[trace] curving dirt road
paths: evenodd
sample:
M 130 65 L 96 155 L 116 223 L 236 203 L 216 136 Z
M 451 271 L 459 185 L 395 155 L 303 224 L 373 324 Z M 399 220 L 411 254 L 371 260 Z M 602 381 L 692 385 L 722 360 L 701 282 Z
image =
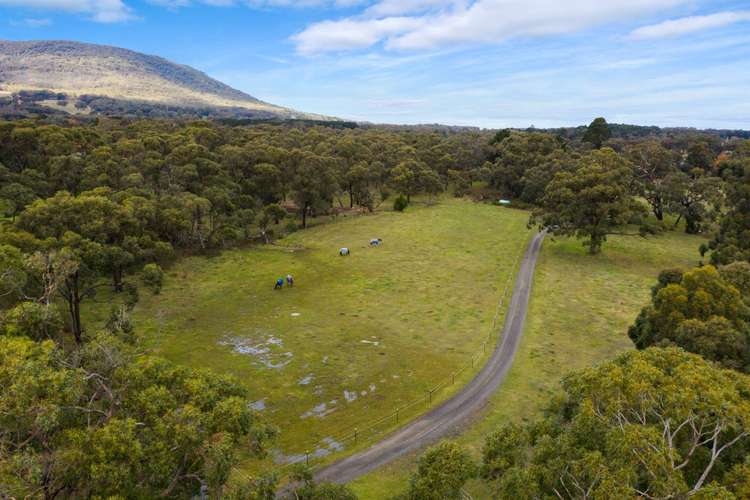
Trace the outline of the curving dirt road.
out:
M 507 313 L 501 341 L 484 367 L 469 384 L 451 398 L 374 445 L 368 449 L 334 463 L 318 471 L 315 475 L 316 480 L 331 481 L 337 483 L 347 483 L 368 472 L 397 458 L 401 455 L 428 445 L 443 437 L 473 416 L 480 410 L 503 381 L 513 361 L 523 330 L 535 267 L 544 234 L 540 233 L 534 236 L 526 251 L 517 276 L 511 300 Z

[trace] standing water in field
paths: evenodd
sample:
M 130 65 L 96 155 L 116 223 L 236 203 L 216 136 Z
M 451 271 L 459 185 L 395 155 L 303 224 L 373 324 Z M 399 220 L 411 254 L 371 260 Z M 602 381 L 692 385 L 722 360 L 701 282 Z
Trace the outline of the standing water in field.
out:
M 274 369 L 281 369 L 290 363 L 293 357 L 293 352 L 282 351 L 283 344 L 283 340 L 272 335 L 268 335 L 262 340 L 258 340 L 246 337 L 226 335 L 223 339 L 219 341 L 219 345 L 232 347 L 233 351 L 238 354 L 251 356 L 257 365 L 267 368 Z

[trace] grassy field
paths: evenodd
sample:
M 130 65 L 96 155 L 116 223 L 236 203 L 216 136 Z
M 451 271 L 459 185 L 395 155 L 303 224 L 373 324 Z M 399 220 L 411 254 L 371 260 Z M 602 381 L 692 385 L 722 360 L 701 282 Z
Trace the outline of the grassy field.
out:
M 403 214 L 390 212 L 345 219 L 295 233 L 274 245 L 222 252 L 220 256 L 184 258 L 169 270 L 162 295 L 154 296 L 144 290 L 134 313 L 135 324 L 157 353 L 182 364 L 233 374 L 251 389 L 256 408 L 282 429 L 273 458 L 280 463 L 309 449 L 322 456 L 341 447 L 335 440 L 316 450 L 310 444 L 371 422 L 416 398 L 470 360 L 488 335 L 499 298 L 508 281 L 516 254 L 522 250 L 529 235 L 526 212 L 450 199 L 431 207 L 411 208 Z M 295 288 L 272 289 L 276 278 L 290 273 L 295 276 Z M 435 399 L 445 397 L 473 374 L 467 371 L 462 379 Z M 381 248 L 369 248 L 368 241 L 377 237 L 384 239 Z M 337 250 L 344 245 L 352 249 L 349 257 L 339 257 Z
M 520 422 L 538 416 L 545 403 L 558 388 L 559 380 L 565 373 L 595 364 L 633 347 L 627 336 L 627 328 L 645 303 L 659 271 L 669 267 L 690 266 L 696 264 L 699 257 L 697 250 L 702 238 L 672 232 L 648 239 L 621 237 L 613 237 L 605 245 L 603 254 L 593 257 L 586 254 L 579 241 L 567 239 L 546 239 L 539 259 L 525 332 L 513 366 L 506 381 L 488 406 L 482 418 L 456 437 L 457 441 L 467 446 L 479 457 L 485 436 L 499 425 L 511 421 Z M 362 499 L 386 498 L 405 489 L 417 456 L 409 456 L 353 482 L 352 486 Z M 468 486 L 473 498 L 490 498 L 490 494 L 478 481 Z

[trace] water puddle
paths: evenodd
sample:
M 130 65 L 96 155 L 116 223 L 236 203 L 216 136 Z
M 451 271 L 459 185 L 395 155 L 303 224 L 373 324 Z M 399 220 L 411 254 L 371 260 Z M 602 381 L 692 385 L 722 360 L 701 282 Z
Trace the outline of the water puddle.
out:
M 344 445 L 330 437 L 327 437 L 322 440 L 320 445 L 314 450 L 309 453 L 309 459 L 317 458 L 321 458 L 344 449 Z M 283 464 L 300 463 L 305 461 L 307 457 L 304 453 L 300 454 L 285 455 L 279 450 L 274 450 L 273 455 L 274 462 L 278 464 Z
M 251 409 L 259 412 L 264 410 L 266 409 L 266 405 L 265 398 L 263 399 L 249 403 L 248 406 Z
M 328 402 L 329 403 L 324 402 L 317 405 L 300 416 L 301 419 L 309 418 L 312 417 L 323 418 L 329 414 L 336 410 L 337 400 L 332 400 Z
M 257 365 L 272 369 L 280 369 L 291 363 L 294 353 L 282 351 L 283 345 L 283 340 L 272 335 L 267 336 L 262 340 L 239 336 L 226 335 L 219 343 L 221 345 L 231 347 L 233 351 L 239 354 L 252 356 Z

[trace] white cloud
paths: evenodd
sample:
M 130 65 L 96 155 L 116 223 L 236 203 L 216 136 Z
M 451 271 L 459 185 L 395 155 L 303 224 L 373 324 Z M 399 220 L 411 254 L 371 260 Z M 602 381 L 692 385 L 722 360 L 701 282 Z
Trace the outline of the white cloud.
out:
M 631 32 L 630 38 L 637 39 L 648 39 L 678 36 L 700 31 L 721 27 L 740 22 L 746 21 L 750 21 L 750 11 L 728 11 L 708 15 L 687 17 L 678 19 L 665 21 L 661 23 L 641 27 Z
M 10 21 L 10 24 L 14 26 L 22 26 L 32 28 L 39 28 L 49 26 L 53 24 L 52 20 L 48 18 L 27 18 L 19 21 L 17 20 Z
M 147 0 L 152 4 L 172 8 L 186 7 L 195 4 L 201 4 L 221 7 L 241 5 L 258 8 L 279 7 L 286 7 L 297 8 L 327 5 L 332 5 L 336 7 L 348 7 L 360 4 L 367 0 Z
M 417 50 L 458 44 L 493 43 L 513 37 L 529 37 L 571 33 L 587 28 L 608 23 L 629 20 L 652 14 L 689 2 L 688 0 L 581 0 L 564 2 L 557 0 L 380 0 L 363 12 L 361 16 L 337 20 L 327 20 L 313 24 L 292 38 L 297 44 L 298 53 L 307 54 L 341 51 L 363 48 L 383 42 L 388 49 Z
M 332 5 L 336 7 L 350 7 L 364 3 L 367 0 L 248 0 L 249 5 L 275 7 L 306 7 L 326 5 Z
M 408 30 L 416 30 L 424 23 L 423 19 L 406 17 L 390 17 L 382 19 L 363 20 L 349 19 L 338 21 L 325 21 L 314 24 L 303 32 L 294 36 L 293 40 L 297 42 L 299 52 L 306 54 L 312 54 L 326 52 L 336 48 L 344 48 L 348 49 L 365 48 L 373 45 L 383 38 L 402 33 Z
M 630 70 L 652 65 L 656 64 L 660 61 L 655 58 L 641 58 L 639 59 L 626 59 L 610 61 L 594 66 L 595 69 L 606 70 Z
M 185 0 L 147 0 L 152 4 L 170 8 L 186 7 L 194 3 L 200 3 L 215 6 L 231 6 L 237 3 L 233 0 L 201 0 L 197 1 Z
M 53 10 L 77 13 L 87 15 L 93 20 L 98 22 L 107 23 L 120 22 L 130 20 L 134 18 L 131 9 L 121 0 L 0 0 L 0 6 L 17 7 L 44 10 Z
M 0 0 L 0 7 L 14 7 L 39 10 L 61 11 L 86 15 L 93 21 L 104 23 L 122 22 L 136 19 L 134 12 L 123 0 Z M 218 7 L 241 6 L 256 8 L 281 7 L 308 7 L 317 6 L 350 7 L 360 4 L 368 0 L 146 0 L 151 4 L 173 9 L 199 4 Z
M 450 8 L 462 5 L 465 2 L 459 2 L 455 0 L 381 0 L 370 7 L 365 11 L 365 15 L 373 17 L 391 16 L 434 11 L 441 9 Z

